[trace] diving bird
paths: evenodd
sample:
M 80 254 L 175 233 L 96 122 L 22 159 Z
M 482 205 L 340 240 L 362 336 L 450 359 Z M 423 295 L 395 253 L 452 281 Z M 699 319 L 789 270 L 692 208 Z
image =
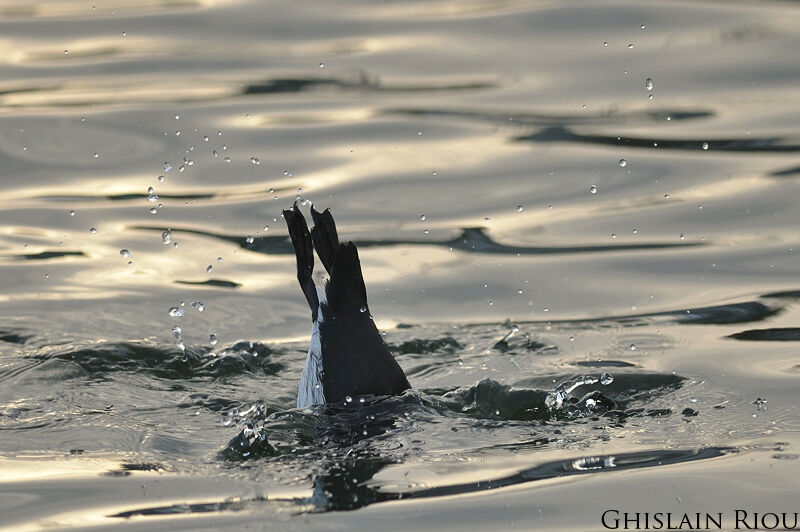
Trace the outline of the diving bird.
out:
M 309 349 L 301 377 L 297 400 L 297 408 L 342 401 L 350 397 L 365 395 L 397 395 L 411 387 L 403 371 L 392 355 L 377 328 L 369 310 L 366 291 L 356 246 L 351 242 L 340 245 L 335 224 L 329 208 L 319 214 L 312 205 L 311 210 L 314 226 L 310 233 L 306 221 L 295 202 L 292 209 L 282 211 L 296 255 L 298 281 L 311 310 L 313 324 Z M 323 288 L 317 286 L 312 279 L 315 249 L 329 277 Z

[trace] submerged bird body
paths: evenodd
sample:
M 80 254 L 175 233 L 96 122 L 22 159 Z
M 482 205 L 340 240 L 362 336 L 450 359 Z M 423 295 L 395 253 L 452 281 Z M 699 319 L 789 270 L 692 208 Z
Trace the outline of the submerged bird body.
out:
M 322 214 L 311 208 L 314 228 L 309 232 L 305 219 L 295 204 L 292 209 L 283 211 L 297 259 L 298 280 L 312 312 L 312 335 L 298 393 L 297 404 L 299 408 L 345 400 L 348 396 L 373 395 L 396 395 L 411 387 L 407 378 L 393 357 L 374 323 L 368 307 L 364 282 L 357 250 L 352 242 L 340 245 L 334 221 L 328 208 Z M 324 287 L 317 287 L 312 278 L 315 249 L 329 277 Z

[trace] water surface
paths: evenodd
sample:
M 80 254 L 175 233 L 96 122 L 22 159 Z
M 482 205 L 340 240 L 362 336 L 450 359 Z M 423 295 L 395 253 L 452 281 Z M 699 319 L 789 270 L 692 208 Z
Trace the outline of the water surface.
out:
M 37 529 L 53 527 L 359 529 L 600 529 L 604 510 L 671 512 L 792 511 L 798 485 L 800 228 L 800 104 L 796 53 L 800 48 L 800 13 L 793 2 L 551 2 L 529 1 L 258 2 L 230 0 L 68 2 L 2 0 L 0 9 L 0 183 L 0 527 Z M 305 411 L 292 409 L 310 331 L 309 312 L 295 279 L 294 258 L 280 212 L 294 202 L 332 208 L 342 238 L 359 245 L 372 313 L 415 390 L 399 398 L 371 398 Z

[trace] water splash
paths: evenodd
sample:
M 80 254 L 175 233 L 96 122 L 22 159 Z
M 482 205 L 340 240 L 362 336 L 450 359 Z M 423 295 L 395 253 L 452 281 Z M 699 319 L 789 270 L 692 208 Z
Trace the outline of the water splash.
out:
M 564 408 L 565 404 L 572 393 L 581 386 L 597 384 L 608 385 L 612 383 L 614 379 L 612 374 L 604 372 L 599 377 L 591 375 L 584 375 L 572 380 L 565 381 L 556 386 L 556 388 L 545 397 L 545 404 L 551 412 L 555 412 Z M 597 405 L 598 397 L 594 397 L 589 394 L 580 401 L 585 407 L 591 410 Z

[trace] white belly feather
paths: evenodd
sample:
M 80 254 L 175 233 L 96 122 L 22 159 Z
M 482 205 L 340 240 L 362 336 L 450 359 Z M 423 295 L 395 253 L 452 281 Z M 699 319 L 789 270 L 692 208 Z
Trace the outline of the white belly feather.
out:
M 304 408 L 325 403 L 324 392 L 322 382 L 322 359 L 320 329 L 320 323 L 324 322 L 322 307 L 323 304 L 327 303 L 324 290 L 316 286 L 319 302 L 318 315 L 317 320 L 313 324 L 310 344 L 308 353 L 302 374 L 297 399 L 297 408 Z

